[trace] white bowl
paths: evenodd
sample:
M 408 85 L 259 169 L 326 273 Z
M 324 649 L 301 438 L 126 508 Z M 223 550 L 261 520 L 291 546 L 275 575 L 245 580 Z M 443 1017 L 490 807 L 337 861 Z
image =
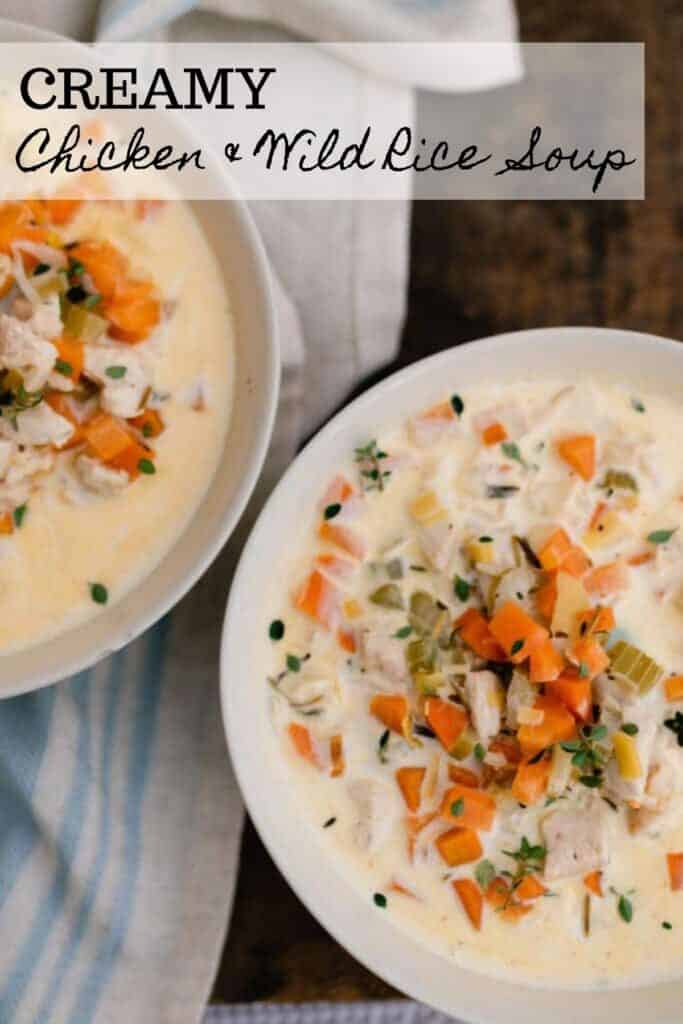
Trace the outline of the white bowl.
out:
M 208 491 L 192 520 L 171 549 L 141 583 L 116 602 L 79 627 L 23 651 L 0 656 L 0 696 L 7 697 L 39 688 L 82 670 L 130 642 L 175 605 L 212 562 L 236 526 L 257 481 L 269 443 L 276 410 L 279 385 L 279 353 L 268 264 L 260 239 L 246 205 L 236 198 L 224 201 L 196 201 L 189 204 L 225 273 L 225 282 L 235 319 L 235 375 L 231 418 L 221 460 Z M 0 19 L 0 39 L 4 42 L 45 42 L 59 37 Z M 224 195 L 235 195 L 234 186 L 217 160 L 207 159 L 207 172 Z M 191 150 L 199 143 L 182 120 L 173 117 L 173 136 Z M 88 61 L 88 51 L 73 43 L 75 60 Z
M 322 484 L 351 449 L 453 391 L 464 393 L 482 381 L 509 381 L 531 375 L 558 376 L 573 382 L 587 370 L 632 382 L 635 390 L 654 390 L 683 401 L 683 345 L 647 335 L 614 330 L 579 328 L 550 328 L 500 336 L 454 348 L 406 368 L 366 392 L 326 425 L 293 463 L 266 504 L 246 546 L 231 589 L 222 640 L 221 687 L 224 720 L 231 754 L 248 810 L 269 852 L 298 896 L 339 943 L 374 972 L 409 995 L 465 1021 L 518 1024 L 573 1024 L 578 1020 L 642 1024 L 642 1020 L 680 1021 L 683 981 L 612 991 L 574 991 L 569 995 L 500 980 L 465 969 L 431 951 L 373 907 L 366 891 L 356 887 L 321 826 L 310 822 L 298 802 L 297 783 L 285 763 L 267 713 L 268 689 L 265 685 L 269 607 L 264 597 L 272 589 L 287 549 L 295 548 L 305 526 L 301 511 L 316 506 Z

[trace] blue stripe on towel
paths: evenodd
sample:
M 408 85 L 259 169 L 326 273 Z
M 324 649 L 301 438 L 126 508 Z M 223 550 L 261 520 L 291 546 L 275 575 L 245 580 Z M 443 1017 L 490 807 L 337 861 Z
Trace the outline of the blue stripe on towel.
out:
M 0 704 L 0 820 L 3 824 L 0 842 L 0 911 L 26 861 L 40 833 L 33 813 L 31 802 L 35 784 L 46 749 L 55 696 L 54 686 L 36 693 L 7 700 Z M 31 744 L 15 742 L 17 736 L 31 736 Z
M 68 1020 L 82 1024 L 87 1024 L 93 1019 L 99 1000 L 115 966 L 131 920 L 135 904 L 135 888 L 142 851 L 141 825 L 143 800 L 157 725 L 163 679 L 163 668 L 170 622 L 168 616 L 144 636 L 145 656 L 138 691 L 139 707 L 137 711 L 128 762 L 128 782 L 123 816 L 124 838 L 124 851 L 121 877 L 112 900 L 110 926 L 94 954 L 93 965 L 82 985 Z
M 120 30 L 125 19 L 142 11 L 146 15 L 143 24 L 136 23 L 134 35 L 136 39 L 142 35 L 167 24 L 186 13 L 197 5 L 200 0 L 157 0 L 156 4 L 152 5 L 143 0 L 121 0 L 108 5 L 104 10 L 101 21 L 98 27 L 100 32 L 110 33 L 116 25 L 116 34 L 122 38 L 131 37 L 123 24 L 123 31 Z M 150 16 L 149 10 L 154 11 Z
M 79 723 L 76 752 L 70 790 L 67 799 L 55 849 L 56 862 L 50 887 L 44 898 L 37 900 L 38 909 L 27 937 L 15 958 L 0 996 L 0 1020 L 7 1023 L 11 1020 L 31 979 L 33 971 L 45 948 L 53 926 L 61 913 L 68 888 L 70 867 L 75 855 L 85 819 L 88 789 L 90 781 L 91 732 L 89 706 L 89 688 L 91 673 L 87 671 L 75 677 L 66 685 L 77 709 Z
M 124 681 L 124 653 L 119 653 L 111 659 L 111 673 L 106 682 L 107 692 L 103 707 L 102 737 L 100 755 L 100 796 L 99 831 L 95 856 L 92 868 L 84 884 L 83 897 L 65 947 L 54 969 L 44 997 L 37 1014 L 35 1024 L 52 1021 L 55 1004 L 61 992 L 67 973 L 73 964 L 88 926 L 108 860 L 112 831 L 111 806 L 111 765 L 114 748 L 114 740 Z

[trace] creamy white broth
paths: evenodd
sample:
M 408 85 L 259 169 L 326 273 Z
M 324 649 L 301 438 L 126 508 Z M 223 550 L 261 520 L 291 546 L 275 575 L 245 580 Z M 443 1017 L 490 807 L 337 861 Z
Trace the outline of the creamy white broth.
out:
M 233 322 L 222 273 L 189 208 L 180 202 L 169 202 L 143 220 L 134 218 L 130 208 L 110 203 L 87 203 L 63 232 L 65 239 L 110 240 L 128 257 L 134 272 L 152 278 L 170 314 L 146 341 L 132 347 L 147 361 L 155 391 L 168 397 L 159 404 L 165 431 L 152 441 L 157 472 L 152 476 L 142 475 L 112 496 L 90 495 L 71 500 L 63 481 L 68 470 L 57 467 L 30 497 L 21 529 L 0 540 L 0 560 L 3 582 L 0 592 L 0 651 L 7 652 L 34 644 L 98 613 L 89 591 L 90 582 L 100 582 L 107 588 L 110 604 L 120 599 L 156 565 L 179 536 L 200 503 L 216 468 L 229 420 L 233 379 Z M 58 456 L 58 462 L 68 463 L 69 454 Z
M 269 705 L 283 756 L 297 783 L 301 813 L 319 829 L 321 844 L 367 901 L 369 913 L 383 913 L 434 949 L 476 970 L 542 986 L 599 987 L 639 984 L 679 975 L 678 936 L 683 925 L 683 894 L 671 891 L 666 854 L 683 849 L 683 771 L 677 774 L 668 803 L 634 834 L 629 827 L 639 815 L 612 793 L 612 731 L 606 736 L 602 784 L 591 790 L 574 778 L 558 799 L 521 808 L 507 786 L 493 787 L 497 803 L 493 829 L 478 832 L 483 851 L 478 859 L 452 868 L 437 853 L 433 840 L 453 825 L 437 817 L 423 829 L 412 863 L 408 855 L 405 822 L 408 812 L 393 772 L 405 765 L 426 767 L 418 814 L 437 810 L 451 785 L 446 776 L 449 763 L 482 773 L 478 758 L 451 759 L 436 739 L 423 738 L 417 748 L 392 733 L 382 762 L 377 745 L 385 726 L 368 712 L 371 698 L 382 691 L 408 694 L 415 723 L 424 723 L 411 679 L 401 687 L 384 672 L 361 670 L 366 656 L 359 635 L 362 630 L 397 633 L 408 624 L 407 611 L 379 609 L 367 598 L 378 586 L 395 581 L 405 597 L 424 588 L 445 604 L 454 619 L 476 601 L 477 570 L 461 552 L 465 538 L 490 534 L 496 545 L 511 532 L 535 538 L 560 524 L 577 544 L 585 535 L 599 499 L 614 507 L 615 494 L 597 486 L 614 467 L 636 478 L 638 506 L 619 509 L 627 528 L 613 531 L 613 543 L 585 548 L 596 568 L 615 559 L 652 559 L 628 567 L 626 590 L 591 601 L 613 607 L 617 629 L 604 644 L 611 650 L 621 637 L 657 661 L 663 672 L 652 690 L 638 699 L 638 713 L 654 719 L 665 753 L 640 754 L 645 779 L 669 753 L 678 766 L 676 736 L 660 724 L 682 707 L 664 699 L 665 678 L 683 672 L 683 636 L 679 598 L 683 575 L 683 557 L 676 531 L 666 543 L 647 542 L 653 531 L 676 530 L 683 524 L 683 468 L 677 451 L 683 412 L 667 399 L 596 380 L 569 391 L 561 381 L 522 381 L 514 387 L 463 392 L 464 412 L 444 430 L 416 446 L 415 423 L 376 434 L 391 471 L 383 491 L 368 491 L 328 522 L 344 523 L 364 539 L 367 548 L 360 567 L 338 583 L 342 601 L 355 600 L 362 610 L 359 618 L 338 617 L 339 625 L 356 636 L 357 652 L 344 651 L 331 632 L 292 606 L 318 555 L 346 555 L 315 535 L 328 500 L 322 487 L 319 507 L 308 510 L 299 535 L 275 576 L 289 581 L 284 595 L 279 581 L 268 601 L 273 619 L 285 624 L 284 638 L 270 643 L 270 673 L 282 692 L 272 694 Z M 608 860 L 600 866 L 603 897 L 589 895 L 590 933 L 585 932 L 587 890 L 581 873 L 545 880 L 542 868 L 533 872 L 548 890 L 519 921 L 508 921 L 484 900 L 482 930 L 472 928 L 450 880 L 471 878 L 483 859 L 514 872 L 515 862 L 501 851 L 518 849 L 523 838 L 547 848 L 543 826 L 556 811 L 600 805 Z M 410 506 L 424 490 L 435 490 L 458 537 L 451 556 L 438 572 L 415 539 L 416 525 Z M 596 471 L 584 484 L 557 454 L 555 440 L 575 433 L 593 433 L 597 439 Z M 519 451 L 501 458 L 500 444 L 483 446 L 482 425 L 493 410 L 507 424 L 507 438 Z M 287 731 L 292 721 L 308 729 L 318 762 L 316 767 L 298 754 Z M 394 557 L 393 543 L 406 538 L 404 578 L 391 581 L 382 569 L 367 567 Z M 539 484 L 576 482 L 571 502 L 544 504 Z M 479 498 L 485 480 L 514 480 L 522 490 L 504 499 Z M 353 796 L 357 780 L 382 787 L 372 816 Z M 343 737 L 344 774 L 331 777 L 330 737 Z M 358 468 L 352 456 L 338 470 L 360 494 Z M 471 597 L 463 603 L 453 592 L 454 574 L 472 582 Z M 472 472 L 473 459 L 477 465 L 512 464 L 503 472 Z M 622 894 L 632 909 L 629 923 L 618 910 Z M 301 660 L 297 671 L 286 672 L 288 654 Z M 372 905 L 376 892 L 386 897 L 386 908 Z M 433 796 L 425 790 L 438 762 Z M 595 704 L 602 679 L 590 682 Z M 363 846 L 369 830 L 375 837 L 369 848 Z M 644 743 L 645 726 L 633 740 Z M 646 788 L 640 803 L 653 802 Z

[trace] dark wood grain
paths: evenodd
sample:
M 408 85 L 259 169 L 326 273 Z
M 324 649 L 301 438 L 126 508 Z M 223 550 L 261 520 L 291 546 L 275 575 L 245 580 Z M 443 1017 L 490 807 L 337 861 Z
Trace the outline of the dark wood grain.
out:
M 683 6 L 679 0 L 598 0 L 584 5 L 558 0 L 518 0 L 524 41 L 645 41 L 647 48 L 647 199 L 643 202 L 487 203 L 415 204 L 412 227 L 412 261 L 409 309 L 398 366 L 456 343 L 499 332 L 546 325 L 583 324 L 618 326 L 683 338 L 683 291 L 681 245 L 683 230 L 683 158 L 681 136 Z M 386 997 L 395 994 L 342 950 L 305 910 L 278 873 L 251 825 L 245 831 L 234 913 L 213 996 L 215 1001 L 350 999 Z

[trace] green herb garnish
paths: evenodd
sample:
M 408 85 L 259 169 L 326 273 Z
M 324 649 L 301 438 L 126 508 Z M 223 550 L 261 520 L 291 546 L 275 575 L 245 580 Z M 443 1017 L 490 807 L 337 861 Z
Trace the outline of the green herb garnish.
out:
M 138 468 L 141 473 L 148 475 L 153 475 L 157 472 L 154 464 L 151 460 L 146 458 L 141 458 L 138 463 Z
M 460 601 L 465 602 L 469 599 L 471 591 L 470 583 L 456 574 L 454 581 L 454 591 L 456 596 Z
M 484 891 L 488 889 L 491 883 L 496 876 L 496 869 L 492 862 L 488 859 L 484 859 L 475 867 L 475 878 L 480 887 Z
M 638 726 L 634 723 L 624 723 L 621 727 L 621 731 L 628 735 L 633 736 L 638 734 L 639 730 Z
M 16 527 L 19 528 L 21 527 L 24 521 L 27 511 L 28 505 L 25 503 L 21 505 L 16 507 L 13 512 L 13 520 Z
M 411 635 L 412 631 L 412 626 L 408 625 L 402 627 L 393 634 L 393 637 L 399 639 L 404 639 Z
M 460 797 L 450 805 L 450 814 L 455 817 L 458 817 L 462 815 L 464 811 L 464 798 Z
M 486 755 L 486 750 L 481 743 L 476 743 L 473 750 L 473 753 L 476 759 L 480 761 L 483 761 Z
M 646 410 L 644 405 L 642 401 L 636 397 L 631 397 L 631 405 L 634 410 L 639 413 L 644 413 Z
M 301 660 L 297 655 L 287 654 L 286 659 L 286 664 L 288 671 L 295 673 L 299 672 L 301 667 Z
M 380 491 L 384 491 L 384 483 L 391 475 L 391 470 L 383 470 L 381 462 L 388 457 L 387 453 L 377 447 L 377 442 L 374 440 L 354 450 L 355 460 L 359 467 L 362 485 L 364 490 L 368 491 L 376 489 Z
M 588 788 L 596 788 L 603 782 L 603 770 L 606 759 L 606 753 L 598 744 L 607 736 L 607 728 L 603 726 L 584 726 L 581 730 L 577 739 L 561 743 L 561 748 L 572 755 L 571 764 L 584 771 L 579 777 L 579 781 Z
M 55 370 L 59 373 L 70 378 L 73 374 L 73 369 L 72 365 L 68 362 L 61 359 L 57 359 L 55 363 Z
M 324 823 L 322 827 L 326 829 L 330 827 L 336 823 L 336 817 L 329 817 Z
M 122 365 L 113 365 L 106 368 L 105 374 L 112 379 L 120 379 L 125 376 L 127 371 L 127 367 Z
M 666 930 L 672 930 L 672 926 L 671 922 L 667 921 L 664 921 L 661 923 L 661 927 Z
M 519 463 L 523 466 L 527 466 L 522 456 L 518 445 L 513 442 L 502 442 L 501 447 L 504 454 L 510 459 Z
M 647 541 L 656 545 L 667 543 L 672 537 L 678 528 L 677 527 L 670 529 L 661 529 L 653 531 L 647 535 Z
M 379 738 L 377 750 L 379 759 L 381 763 L 386 763 L 387 760 L 386 753 L 390 737 L 390 730 L 386 729 Z
M 677 711 L 673 717 L 665 720 L 663 724 L 676 735 L 678 744 L 679 746 L 683 747 L 683 713 Z
M 269 628 L 269 636 L 271 640 L 278 641 L 282 639 L 285 633 L 285 626 L 282 620 L 276 619 L 271 622 Z
M 93 601 L 98 604 L 105 605 L 108 601 L 108 590 L 103 584 L 96 582 L 90 584 L 90 593 Z
M 461 397 L 457 394 L 453 394 L 450 399 L 450 403 L 452 408 L 458 417 L 460 417 L 464 410 L 464 403 Z
M 523 639 L 517 639 L 512 645 L 510 650 L 510 654 L 514 656 L 522 650 L 524 646 L 525 642 Z
M 519 487 L 514 485 L 488 485 L 486 488 L 486 496 L 490 499 L 501 499 L 510 497 L 519 492 Z
M 386 896 L 382 893 L 374 893 L 373 900 L 375 905 L 380 908 L 384 909 L 387 905 L 387 900 Z

